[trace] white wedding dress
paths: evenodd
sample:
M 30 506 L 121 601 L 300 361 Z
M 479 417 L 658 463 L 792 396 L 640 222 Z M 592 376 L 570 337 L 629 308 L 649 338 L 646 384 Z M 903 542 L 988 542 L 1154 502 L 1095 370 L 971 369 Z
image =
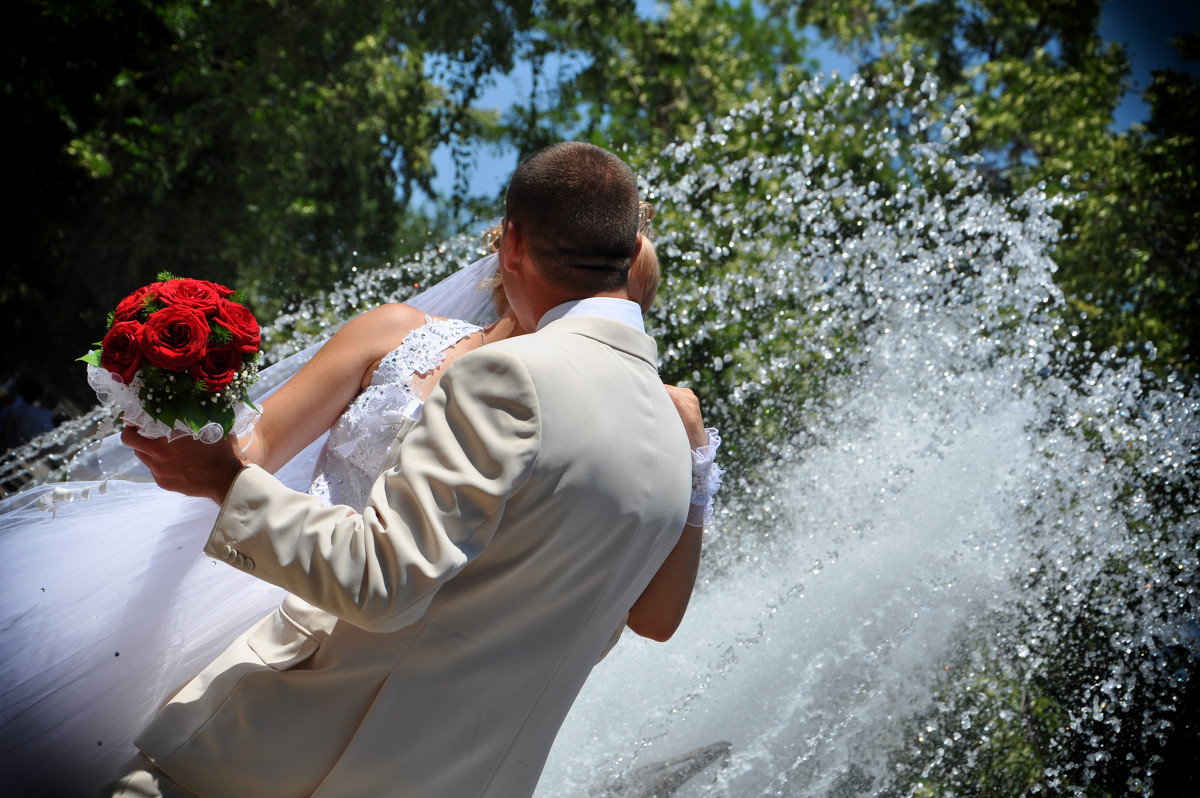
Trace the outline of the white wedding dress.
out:
M 75 485 L 59 489 L 53 515 L 38 502 L 55 491 L 50 486 L 0 503 L 0 770 L 5 795 L 88 795 L 135 753 L 131 740 L 168 696 L 224 649 L 238 634 L 273 609 L 283 597 L 283 591 L 201 553 L 218 509 L 213 502 L 162 491 L 151 483 L 113 479 L 102 496 L 99 487 Z M 304 488 L 331 503 L 361 507 L 394 438 L 405 433 L 423 406 L 412 379 L 437 367 L 449 347 L 481 328 L 458 320 L 430 320 L 381 361 L 370 386 L 354 400 L 328 434 L 278 472 L 284 483 Z

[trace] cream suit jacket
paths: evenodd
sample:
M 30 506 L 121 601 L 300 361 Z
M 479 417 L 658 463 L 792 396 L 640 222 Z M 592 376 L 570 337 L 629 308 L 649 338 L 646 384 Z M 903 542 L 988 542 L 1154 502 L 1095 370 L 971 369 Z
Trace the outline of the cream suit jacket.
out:
M 326 508 L 309 496 L 289 491 L 259 468 L 244 468 L 229 492 L 206 550 L 292 593 L 279 610 L 251 629 L 166 705 L 136 743 L 167 775 L 199 796 L 419 796 L 423 798 L 515 797 L 532 794 L 555 734 L 588 674 L 679 536 L 689 503 L 690 461 L 686 432 L 657 374 L 654 339 L 620 322 L 588 316 L 557 320 L 533 334 L 493 344 L 462 357 L 448 369 L 409 436 L 392 453 L 361 514 L 347 507 Z

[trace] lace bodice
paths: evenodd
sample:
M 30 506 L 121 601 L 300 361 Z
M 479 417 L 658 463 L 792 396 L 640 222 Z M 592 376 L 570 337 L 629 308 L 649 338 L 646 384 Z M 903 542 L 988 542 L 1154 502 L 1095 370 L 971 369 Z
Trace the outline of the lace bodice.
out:
M 417 385 L 420 375 L 425 375 L 436 369 L 444 360 L 446 350 L 481 328 L 459 320 L 434 320 L 427 316 L 425 325 L 411 332 L 399 346 L 382 359 L 374 374 L 370 385 L 353 400 L 331 429 L 325 446 L 317 462 L 309 492 L 329 505 L 340 504 L 359 509 L 364 507 L 371 487 L 379 473 L 392 443 L 401 439 L 419 416 L 424 402 Z

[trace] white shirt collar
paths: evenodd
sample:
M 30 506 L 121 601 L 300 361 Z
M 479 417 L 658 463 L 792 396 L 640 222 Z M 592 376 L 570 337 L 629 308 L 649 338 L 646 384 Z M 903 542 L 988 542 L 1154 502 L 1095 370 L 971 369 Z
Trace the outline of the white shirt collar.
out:
M 545 313 L 536 325 L 539 330 L 548 324 L 562 318 L 576 316 L 586 316 L 601 317 L 625 323 L 644 333 L 645 327 L 640 306 L 633 301 L 614 297 L 590 297 L 560 304 Z

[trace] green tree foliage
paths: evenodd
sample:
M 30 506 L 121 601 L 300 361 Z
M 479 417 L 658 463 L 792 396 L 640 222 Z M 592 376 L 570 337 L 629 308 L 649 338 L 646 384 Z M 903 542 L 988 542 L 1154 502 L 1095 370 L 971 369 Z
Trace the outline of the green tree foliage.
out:
M 935 76 L 947 111 L 964 104 L 975 117 L 967 147 L 988 156 L 989 174 L 997 188 L 1022 190 L 1049 173 L 1068 174 L 1079 153 L 1094 149 L 1105 139 L 1112 114 L 1125 89 L 1129 66 L 1121 45 L 1101 42 L 1097 30 L 1102 0 L 1064 1 L 1056 0 L 842 0 L 773 0 L 772 6 L 790 15 L 797 25 L 811 25 L 852 52 L 865 75 L 898 74 L 906 63 L 919 74 Z
M 812 25 L 853 54 L 867 77 L 898 74 L 906 63 L 937 78 L 946 113 L 962 104 L 973 116 L 971 136 L 964 140 L 964 150 L 985 155 L 985 169 L 993 190 L 1010 195 L 1035 186 L 1077 198 L 1058 212 L 1065 230 L 1057 261 L 1076 318 L 1096 347 L 1140 354 L 1156 349 L 1159 370 L 1197 373 L 1196 295 L 1200 287 L 1193 239 L 1200 212 L 1195 171 L 1196 78 L 1180 72 L 1157 73 L 1145 94 L 1153 113 L 1148 125 L 1125 132 L 1112 130 L 1113 111 L 1128 88 L 1129 64 L 1122 45 L 1100 40 L 1098 29 L 1102 0 L 771 0 L 768 5 L 798 26 Z M 1195 57 L 1195 36 L 1182 40 L 1182 51 Z
M 36 350 L 7 346 L 1 371 L 37 376 L 54 391 L 89 401 L 83 381 L 63 366 L 102 335 L 104 316 L 122 295 L 164 269 L 231 283 L 247 290 L 265 318 L 361 268 L 370 268 L 456 229 L 464 212 L 494 212 L 495 198 L 472 193 L 466 168 L 473 146 L 504 141 L 526 152 L 563 137 L 588 138 L 611 147 L 655 150 L 751 97 L 782 97 L 805 71 L 804 40 L 748 3 L 676 0 L 659 19 L 642 19 L 633 0 L 596 3 L 560 0 L 535 5 L 529 0 L 435 4 L 361 0 L 287 1 L 138 0 L 131 3 L 16 0 L 6 12 L 10 25 L 5 50 L 7 98 L 19 133 L 16 186 L 23 201 L 12 217 L 15 236 L 0 288 L 6 340 L 44 339 L 45 319 L 54 319 L 57 333 Z M 531 61 L 535 76 L 534 92 L 505 119 L 477 107 L 481 90 L 521 59 Z M 448 146 L 460 171 L 453 191 L 442 197 L 434 186 L 433 152 Z M 571 68 L 561 79 L 542 74 L 555 59 Z M 418 194 L 433 198 L 433 207 L 412 208 Z
M 6 94 L 20 139 L 13 151 L 17 165 L 13 245 L 0 287 L 6 341 L 42 341 L 36 352 L 22 346 L 5 346 L 3 373 L 22 371 L 86 402 L 82 381 L 63 366 L 103 334 L 103 319 L 120 297 L 164 268 L 245 287 L 268 317 L 289 297 L 324 288 L 354 267 L 359 253 L 364 265 L 390 256 L 398 231 L 421 230 L 422 224 L 402 221 L 404 209 L 417 188 L 432 195 L 432 152 L 443 144 L 494 135 L 495 117 L 471 106 L 488 75 L 511 69 L 518 32 L 530 17 L 528 0 L 438 4 L 330 0 L 314 3 L 253 0 L 216 4 L 203 0 L 57 3 L 17 0 L 6 11 Z M 44 334 L 48 318 L 55 320 L 55 335 Z
M 534 91 L 504 119 L 511 139 L 524 154 L 566 137 L 582 139 L 620 151 L 634 149 L 654 153 L 670 142 L 689 138 L 701 122 L 715 118 L 752 99 L 785 99 L 815 65 L 807 56 L 807 41 L 789 26 L 763 16 L 762 8 L 746 0 L 674 0 L 663 5 L 661 18 L 640 17 L 633 0 L 549 0 L 528 43 L 528 56 L 535 69 Z M 540 75 L 551 64 L 565 64 L 566 75 Z
M 1086 193 L 1063 214 L 1067 238 L 1060 252 L 1061 280 L 1078 313 L 1089 318 L 1088 330 L 1100 347 L 1115 346 L 1127 351 L 1152 343 L 1157 349 L 1157 364 L 1195 377 L 1200 370 L 1197 347 L 1200 342 L 1200 266 L 1200 171 L 1200 83 L 1195 76 L 1174 70 L 1156 71 L 1144 95 L 1152 110 L 1149 121 L 1122 134 L 1112 136 L 1107 148 L 1097 150 L 1077 186 Z M 1200 56 L 1200 35 L 1193 34 L 1175 44 L 1192 60 Z
M 1078 198 L 1059 212 L 1066 227 L 1057 260 L 1075 313 L 1097 345 L 1136 349 L 1153 340 L 1161 367 L 1194 370 L 1196 270 L 1195 78 L 1179 73 L 1158 74 L 1147 93 L 1154 115 L 1147 126 L 1116 134 L 1109 125 L 1129 75 L 1124 51 L 1096 35 L 1101 0 L 771 0 L 767 3 L 673 0 L 645 19 L 632 0 L 497 0 L 482 4 L 330 0 L 302 5 L 284 0 L 84 2 L 15 1 L 7 11 L 6 97 L 17 134 L 12 247 L 0 286 L 8 340 L 44 339 L 45 319 L 55 319 L 56 333 L 37 353 L 7 347 L 2 372 L 25 371 L 86 401 L 81 382 L 61 366 L 102 334 L 103 316 L 121 294 L 166 267 L 247 287 L 267 318 L 297 298 L 455 229 L 466 212 L 494 212 L 495 197 L 473 194 L 465 168 L 448 198 L 434 190 L 433 152 L 447 145 L 461 166 L 479 143 L 506 142 L 525 153 L 563 137 L 585 138 L 624 152 L 636 163 L 749 100 L 785 99 L 811 68 L 802 31 L 811 25 L 855 54 L 868 81 L 880 86 L 911 72 L 937 76 L 943 115 L 963 104 L 974 117 L 964 149 L 985 155 L 983 168 L 993 190 L 1012 196 L 1037 184 Z M 522 59 L 533 65 L 534 85 L 504 118 L 477 108 L 482 88 Z M 854 136 L 833 136 L 827 141 L 852 168 L 892 187 L 912 178 L 905 165 L 872 159 Z M 899 119 L 883 101 L 864 110 L 905 135 L 918 120 Z M 410 201 L 419 194 L 434 198 L 432 209 L 414 213 Z

